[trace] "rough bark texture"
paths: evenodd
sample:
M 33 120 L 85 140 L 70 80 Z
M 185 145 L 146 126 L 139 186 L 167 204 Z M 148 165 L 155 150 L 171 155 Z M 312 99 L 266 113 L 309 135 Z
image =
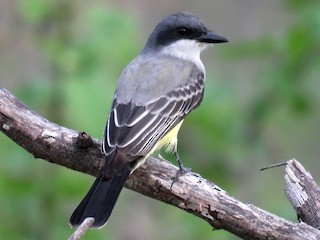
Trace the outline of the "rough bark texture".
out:
M 294 159 L 287 162 L 285 179 L 286 183 L 285 191 L 288 198 L 297 213 L 298 219 L 320 230 L 320 189 L 313 179 L 309 172 L 307 172 L 299 162 Z
M 211 182 L 194 173 L 184 175 L 170 187 L 176 175 L 177 167 L 166 161 L 153 158 L 149 158 L 144 165 L 135 171 L 126 182 L 126 187 L 158 200 L 171 204 L 195 215 L 205 220 L 215 229 L 224 229 L 244 239 L 286 239 L 299 240 L 304 239 L 313 240 L 320 239 L 320 231 L 304 223 L 293 223 L 269 213 L 252 205 L 243 203 L 235 199 Z M 35 156 L 62 166 L 92 175 L 96 175 L 103 162 L 103 155 L 100 149 L 100 142 L 95 139 L 91 139 L 87 134 L 62 127 L 48 121 L 29 109 L 6 90 L 0 88 L 0 128 L 3 133 Z

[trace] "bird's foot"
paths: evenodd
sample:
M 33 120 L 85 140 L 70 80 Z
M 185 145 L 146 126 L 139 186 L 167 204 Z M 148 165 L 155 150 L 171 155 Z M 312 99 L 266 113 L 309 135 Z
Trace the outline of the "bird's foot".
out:
M 182 161 L 181 163 L 180 158 L 178 162 L 179 164 L 179 168 L 173 181 L 171 184 L 170 189 L 172 189 L 173 184 L 178 181 L 181 176 L 185 174 L 189 173 L 193 170 L 191 168 L 187 168 L 183 166 Z

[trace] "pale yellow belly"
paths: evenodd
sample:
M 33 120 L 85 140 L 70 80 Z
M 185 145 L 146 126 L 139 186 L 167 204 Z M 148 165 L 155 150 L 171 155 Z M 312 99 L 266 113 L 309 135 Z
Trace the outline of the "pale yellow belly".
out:
M 176 148 L 177 144 L 177 136 L 180 128 L 183 122 L 183 120 L 181 120 L 176 126 L 161 139 L 157 142 L 153 149 L 142 159 L 140 160 L 132 171 L 132 172 L 143 164 L 147 158 L 157 150 L 159 150 L 164 147 L 165 147 L 165 151 L 169 152 L 173 152 Z
M 167 152 L 172 152 L 175 150 L 177 143 L 177 136 L 180 128 L 183 122 L 183 120 L 182 120 L 169 132 L 157 143 L 154 150 L 152 151 L 159 150 L 164 147 Z

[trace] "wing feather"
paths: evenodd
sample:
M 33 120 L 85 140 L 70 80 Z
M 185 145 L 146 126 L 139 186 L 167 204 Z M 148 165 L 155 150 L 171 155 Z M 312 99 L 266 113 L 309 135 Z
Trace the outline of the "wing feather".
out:
M 117 146 L 121 148 L 123 148 L 132 143 L 138 138 L 142 136 L 150 125 L 154 124 L 155 120 L 157 119 L 157 115 L 149 115 L 149 117 L 145 117 L 141 119 L 138 123 L 131 127 L 125 126 L 124 125 L 121 129 L 121 133 L 119 137 L 116 141 L 117 141 Z

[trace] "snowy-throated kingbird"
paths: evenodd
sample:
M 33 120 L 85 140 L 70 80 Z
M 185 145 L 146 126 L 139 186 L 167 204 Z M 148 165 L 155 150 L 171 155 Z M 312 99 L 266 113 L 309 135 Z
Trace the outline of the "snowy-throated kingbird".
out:
M 86 217 L 94 217 L 93 227 L 102 227 L 108 219 L 124 184 L 130 173 L 138 167 L 157 149 L 165 147 L 177 154 L 177 135 L 184 118 L 201 103 L 204 90 L 205 68 L 200 59 L 200 52 L 210 44 L 228 42 L 226 38 L 218 35 L 208 29 L 199 18 L 189 13 L 182 12 L 168 16 L 159 23 L 151 34 L 143 50 L 123 71 L 119 79 L 106 125 L 102 148 L 106 156 L 105 164 L 88 193 L 73 213 L 69 223 L 74 226 L 79 226 Z M 181 161 L 178 161 L 181 170 L 182 168 Z

